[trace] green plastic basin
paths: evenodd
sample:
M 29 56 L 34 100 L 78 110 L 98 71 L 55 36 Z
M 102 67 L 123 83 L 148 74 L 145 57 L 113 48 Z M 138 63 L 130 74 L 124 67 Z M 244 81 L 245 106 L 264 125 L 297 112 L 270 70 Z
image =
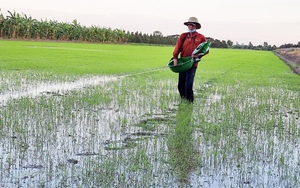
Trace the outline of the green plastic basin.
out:
M 193 61 L 191 57 L 180 57 L 182 58 L 178 58 L 178 62 L 177 66 L 174 66 L 174 61 L 172 58 L 168 64 L 168 66 L 171 70 L 172 71 L 176 73 L 184 72 L 185 71 L 189 69 L 193 66 Z

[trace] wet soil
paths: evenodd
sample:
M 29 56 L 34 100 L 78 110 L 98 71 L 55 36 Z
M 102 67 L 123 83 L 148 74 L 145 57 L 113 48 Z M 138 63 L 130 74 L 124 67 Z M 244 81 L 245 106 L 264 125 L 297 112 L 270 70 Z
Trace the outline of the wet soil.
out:
M 299 75 L 300 75 L 300 48 L 289 48 L 285 49 L 278 49 L 273 52 L 282 60 L 289 65 L 294 72 Z

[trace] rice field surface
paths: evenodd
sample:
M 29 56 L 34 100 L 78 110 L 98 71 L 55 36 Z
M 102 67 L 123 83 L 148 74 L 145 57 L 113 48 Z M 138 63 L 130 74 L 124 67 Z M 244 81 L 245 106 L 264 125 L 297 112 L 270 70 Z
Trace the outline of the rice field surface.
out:
M 181 103 L 177 88 L 177 74 L 172 72 L 166 66 L 172 55 L 173 47 L 101 44 L 17 41 L 0 40 L 0 187 L 300 187 L 300 76 L 293 73 L 287 65 L 271 52 L 261 51 L 223 49 L 211 49 L 209 54 L 203 58 L 198 67 L 194 84 L 195 100 L 193 104 Z

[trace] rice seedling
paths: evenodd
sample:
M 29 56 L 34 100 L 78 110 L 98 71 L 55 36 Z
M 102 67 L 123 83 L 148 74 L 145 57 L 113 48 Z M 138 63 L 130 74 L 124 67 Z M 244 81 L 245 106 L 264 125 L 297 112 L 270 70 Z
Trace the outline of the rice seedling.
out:
M 212 49 L 209 55 L 199 65 L 195 82 L 195 101 L 193 105 L 183 103 L 178 106 L 180 99 L 176 89 L 177 75 L 168 70 L 162 59 L 168 60 L 172 47 L 153 47 L 143 46 L 29 42 L 5 41 L 6 49 L 5 53 L 12 54 L 11 49 L 17 49 L 23 52 L 16 56 L 0 56 L 1 77 L 0 144 L 0 186 L 7 187 L 185 187 L 295 187 L 299 186 L 299 151 L 300 117 L 299 76 L 293 74 L 286 65 L 270 52 Z M 88 64 L 78 68 L 83 62 Z M 152 56 L 157 53 L 157 57 Z

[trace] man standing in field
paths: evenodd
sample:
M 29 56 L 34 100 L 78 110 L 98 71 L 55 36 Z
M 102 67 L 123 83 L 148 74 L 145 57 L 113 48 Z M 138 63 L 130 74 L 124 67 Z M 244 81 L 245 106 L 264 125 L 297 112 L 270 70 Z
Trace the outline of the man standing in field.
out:
M 200 29 L 201 25 L 196 17 L 190 17 L 187 22 L 183 22 L 188 28 L 188 32 L 183 33 L 180 35 L 173 52 L 174 66 L 176 66 L 178 62 L 178 56 L 183 57 L 201 58 L 205 55 L 209 53 L 208 52 L 203 55 L 198 55 L 192 54 L 199 44 L 206 42 L 206 38 L 201 34 L 196 31 L 196 29 Z M 192 103 L 194 100 L 193 86 L 194 78 L 198 64 L 198 62 L 193 64 L 193 66 L 189 69 L 183 72 L 179 72 L 178 87 L 179 93 L 182 99 Z

